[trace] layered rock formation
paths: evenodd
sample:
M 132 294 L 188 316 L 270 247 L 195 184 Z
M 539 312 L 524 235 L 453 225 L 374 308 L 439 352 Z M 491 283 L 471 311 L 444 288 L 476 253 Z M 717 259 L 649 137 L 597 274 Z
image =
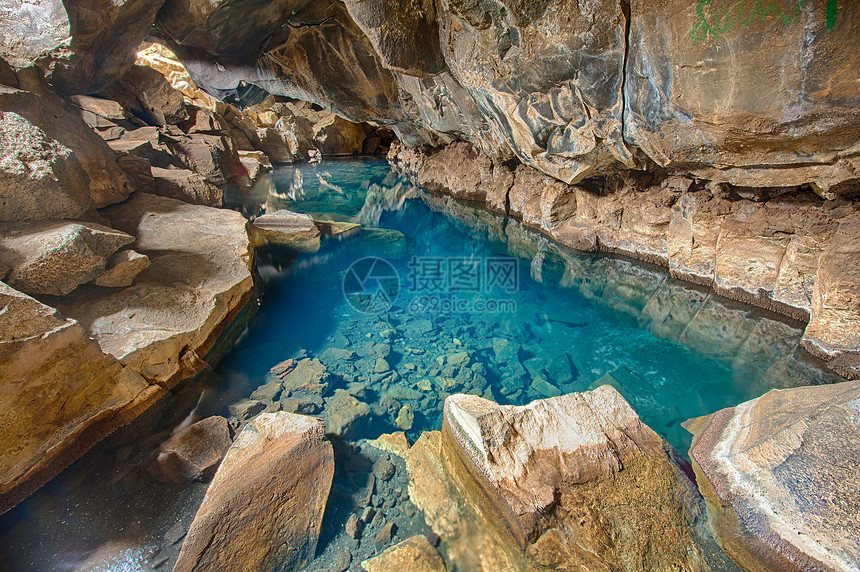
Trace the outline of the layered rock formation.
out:
M 388 157 L 404 170 L 413 174 L 420 185 L 461 198 L 482 202 L 491 210 L 508 213 L 565 245 L 581 251 L 605 251 L 622 254 L 667 266 L 674 277 L 715 288 L 719 294 L 809 322 L 803 342 L 808 350 L 822 358 L 841 376 L 856 378 L 859 347 L 857 308 L 848 301 L 856 299 L 858 282 L 850 277 L 859 260 L 856 242 L 860 236 L 855 203 L 847 200 L 824 200 L 811 192 L 740 188 L 677 175 L 632 171 L 621 176 L 569 186 L 522 164 L 514 168 L 481 155 L 469 144 L 457 143 L 427 154 L 395 146 Z
M 300 569 L 313 560 L 326 502 L 334 473 L 333 448 L 324 438 L 324 427 L 321 420 L 280 412 L 261 414 L 244 428 L 223 460 L 189 529 L 174 570 L 178 572 L 196 570 L 246 569 L 261 570 Z
M 593 391 L 536 401 L 524 407 L 502 406 L 476 396 L 459 394 L 447 398 L 441 440 L 426 433 L 409 451 L 410 493 L 433 527 L 449 542 L 448 553 L 459 565 L 472 570 L 529 569 L 645 570 L 667 566 L 688 570 L 708 570 L 712 566 L 730 565 L 715 554 L 713 540 L 706 538 L 697 524 L 700 500 L 671 447 L 645 425 L 612 387 L 602 386 Z
M 860 563 L 860 523 L 856 506 L 860 503 L 855 468 L 860 460 L 856 440 L 860 424 L 860 385 L 857 381 L 831 385 L 772 391 L 759 398 L 686 423 L 695 436 L 690 453 L 699 485 L 707 501 L 710 528 L 726 552 L 746 570 L 855 570 Z

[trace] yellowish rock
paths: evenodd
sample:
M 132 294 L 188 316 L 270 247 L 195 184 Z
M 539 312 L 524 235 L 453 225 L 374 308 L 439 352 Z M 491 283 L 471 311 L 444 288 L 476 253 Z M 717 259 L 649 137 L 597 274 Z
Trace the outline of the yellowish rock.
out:
M 367 572 L 445 572 L 446 568 L 444 562 L 439 554 L 424 536 L 413 536 L 388 549 L 380 555 L 361 563 L 362 568 Z

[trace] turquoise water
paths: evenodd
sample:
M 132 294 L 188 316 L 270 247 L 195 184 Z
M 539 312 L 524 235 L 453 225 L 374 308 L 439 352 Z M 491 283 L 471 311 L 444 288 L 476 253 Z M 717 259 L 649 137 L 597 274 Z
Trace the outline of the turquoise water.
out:
M 361 440 L 403 428 L 412 442 L 423 430 L 440 429 L 442 403 L 449 392 L 474 392 L 501 403 L 522 404 L 556 393 L 587 390 L 603 383 L 615 384 L 647 424 L 685 454 L 691 439 L 680 423 L 758 396 L 772 388 L 840 381 L 820 368 L 799 346 L 802 327 L 730 302 L 702 289 L 674 281 L 662 269 L 619 258 L 581 255 L 562 248 L 514 220 L 419 189 L 378 160 L 348 160 L 279 169 L 253 189 L 232 197 L 232 206 L 251 216 L 284 208 L 310 213 L 317 219 L 360 226 L 323 239 L 319 252 L 296 254 L 272 244 L 257 250 L 257 264 L 263 287 L 259 310 L 238 343 L 216 368 L 175 389 L 170 399 L 111 436 L 36 494 L 0 518 L 0 570 L 74 571 L 171 570 L 181 543 L 164 540 L 177 521 L 188 527 L 205 493 L 206 483 L 176 484 L 154 481 L 146 472 L 153 451 L 182 423 L 215 414 L 229 415 L 261 385 L 272 379 L 270 369 L 287 359 L 318 359 L 326 367 L 328 385 L 321 395 L 283 394 L 268 406 L 278 408 L 305 398 L 315 413 L 336 421 L 343 438 L 335 438 L 335 477 L 312 570 L 331 570 L 337 557 L 351 552 L 351 570 L 360 570 L 359 562 L 375 553 L 372 540 L 357 545 L 343 530 L 348 517 L 365 507 L 368 462 L 381 454 Z M 403 492 L 407 481 L 401 461 L 395 477 L 377 487 L 374 503 L 399 527 L 398 540 L 430 531 Z
M 273 248 L 260 254 L 259 268 L 266 284 L 260 314 L 218 372 L 246 392 L 263 382 L 270 367 L 300 352 L 320 359 L 334 375 L 330 391 L 341 386 L 372 406 L 374 417 L 350 435 L 372 437 L 398 428 L 397 415 L 405 404 L 414 410 L 414 420 L 407 434 L 414 439 L 421 431 L 440 428 L 442 401 L 449 392 L 472 392 L 506 404 L 521 404 L 559 393 L 583 391 L 606 382 L 615 385 L 649 425 L 685 454 L 692 439 L 680 423 L 759 396 L 771 388 L 830 382 L 836 379 L 818 369 L 798 345 L 803 327 L 760 314 L 669 278 L 664 271 L 624 259 L 577 254 L 552 243 L 514 221 L 418 189 L 382 162 L 367 160 L 305 165 L 278 171 L 271 186 L 236 200 L 250 214 L 285 208 L 313 215 L 318 220 L 351 221 L 363 229 L 325 240 L 317 253 L 294 256 Z M 381 286 L 382 298 L 371 298 L 368 314 L 355 311 L 363 278 L 371 295 Z M 382 259 L 372 271 L 366 260 L 354 275 L 349 266 L 366 256 Z M 376 372 L 376 358 L 382 352 L 391 371 Z M 355 352 L 349 361 L 330 348 Z

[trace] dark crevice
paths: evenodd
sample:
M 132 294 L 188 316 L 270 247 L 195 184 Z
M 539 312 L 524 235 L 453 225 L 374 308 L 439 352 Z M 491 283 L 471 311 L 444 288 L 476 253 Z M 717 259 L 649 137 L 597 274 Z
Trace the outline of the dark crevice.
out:
M 624 50 L 622 68 L 621 99 L 622 100 L 621 121 L 621 133 L 622 143 L 626 144 L 625 138 L 626 132 L 626 123 L 627 103 L 626 84 L 628 73 L 628 63 L 630 48 L 630 39 L 631 9 L 629 0 L 620 0 L 620 6 L 625 20 L 624 43 Z

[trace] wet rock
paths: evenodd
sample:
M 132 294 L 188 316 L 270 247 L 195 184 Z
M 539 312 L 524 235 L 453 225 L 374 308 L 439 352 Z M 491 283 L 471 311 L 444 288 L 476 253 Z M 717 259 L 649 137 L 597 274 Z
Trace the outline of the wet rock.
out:
M 326 429 L 328 433 L 339 436 L 347 436 L 355 434 L 360 430 L 362 424 L 366 423 L 371 413 L 370 408 L 367 403 L 360 401 L 343 389 L 337 389 L 332 397 L 326 398 L 324 412 Z
M 219 415 L 199 421 L 174 435 L 155 452 L 148 468 L 149 472 L 155 479 L 177 483 L 182 483 L 199 480 L 208 480 L 215 472 L 218 465 L 232 444 L 227 420 Z
M 135 241 L 133 236 L 96 223 L 63 221 L 44 221 L 0 225 L 0 259 L 12 268 L 6 282 L 11 286 L 31 294 L 66 295 L 80 285 L 90 281 L 102 274 L 109 258 L 118 249 Z
M 282 396 L 279 402 L 282 410 L 291 413 L 306 415 L 314 415 L 318 413 L 322 410 L 322 400 L 316 401 L 311 399 L 284 397 Z
M 350 552 L 344 550 L 339 552 L 335 557 L 333 561 L 332 566 L 333 572 L 345 572 L 349 567 L 352 561 L 352 556 Z
M 164 389 L 149 384 L 138 374 L 123 366 L 114 357 L 104 354 L 79 323 L 63 317 L 55 310 L 0 282 L 0 307 L 4 316 L 0 323 L 0 385 L 4 398 L 0 406 L 0 416 L 4 423 L 0 438 L 4 453 L 0 458 L 0 511 L 7 510 L 37 489 L 102 438 L 134 418 L 164 394 Z
M 538 378 L 534 378 L 530 386 L 531 388 L 544 397 L 556 397 L 561 395 L 561 391 L 555 386 L 543 379 L 539 377 Z
M 106 270 L 93 281 L 96 285 L 108 287 L 126 287 L 131 285 L 138 274 L 139 274 L 149 266 L 150 262 L 148 256 L 129 249 L 121 251 L 116 253 L 107 260 L 107 265 Z
M 520 349 L 520 345 L 506 338 L 493 338 L 492 344 L 494 353 L 498 362 L 501 363 L 505 363 L 518 362 L 518 354 Z
M 300 392 L 319 395 L 323 393 L 328 386 L 329 376 L 325 366 L 318 360 L 314 358 L 306 358 L 298 361 L 293 369 L 282 378 L 285 391 L 294 392 Z
M 355 359 L 356 355 L 354 351 L 333 347 L 329 347 L 320 356 L 321 361 L 329 363 L 342 363 L 351 361 Z
M 242 399 L 242 400 L 229 406 L 229 411 L 231 415 L 243 421 L 251 418 L 265 410 L 266 405 L 260 401 L 252 399 Z
M 376 514 L 376 512 L 374 508 L 368 506 L 362 510 L 361 519 L 364 523 L 368 524 L 372 521 Z
M 396 471 L 396 467 L 390 460 L 385 457 L 380 457 L 373 465 L 373 472 L 377 479 L 383 482 L 389 481 L 394 475 Z
M 320 248 L 320 230 L 315 226 L 313 218 L 307 215 L 284 210 L 281 210 L 263 215 L 256 218 L 252 227 L 261 240 L 284 246 L 302 252 L 314 252 Z
M 169 387 L 205 367 L 203 360 L 219 336 L 251 298 L 253 286 L 250 268 L 250 246 L 243 216 L 235 212 L 194 205 L 148 194 L 136 193 L 128 201 L 102 211 L 114 227 L 136 236 L 135 250 L 150 257 L 150 266 L 136 278 L 132 286 L 119 290 L 102 291 L 78 298 L 67 296 L 60 305 L 63 312 L 81 322 L 106 353 L 113 355 L 146 378 Z
M 395 420 L 395 424 L 400 430 L 407 431 L 412 429 L 414 421 L 414 411 L 412 406 L 408 404 L 404 404 L 399 411 Z
M 850 570 L 860 561 L 858 512 L 852 508 L 860 501 L 853 467 L 860 461 L 852 436 L 856 435 L 860 382 L 854 382 L 771 391 L 759 398 L 686 423 L 695 436 L 690 452 L 698 483 L 706 498 L 710 528 L 726 552 L 746 570 Z
M 593 568 L 612 562 L 628 562 L 631 554 L 641 555 L 633 569 L 650 570 L 649 557 L 662 564 L 671 561 L 689 569 L 707 569 L 713 546 L 694 523 L 701 509 L 695 489 L 666 443 L 643 423 L 615 390 L 605 385 L 590 393 L 572 394 L 536 402 L 524 407 L 502 406 L 471 395 L 453 395 L 446 400 L 442 437 L 426 434 L 409 450 L 410 498 L 422 509 L 431 527 L 449 539 L 448 553 L 454 563 L 475 566 L 470 554 L 480 553 L 484 562 L 479 569 L 518 569 L 522 566 L 541 566 L 556 570 L 573 564 Z M 640 529 L 659 521 L 662 538 L 643 541 Z M 573 541 L 568 530 L 577 530 Z
M 377 358 L 374 369 L 375 373 L 385 373 L 391 370 L 390 366 L 386 360 L 382 358 Z
M 187 530 L 181 521 L 177 521 L 163 536 L 164 543 L 168 546 L 173 546 L 185 537 Z
M 253 399 L 268 402 L 277 401 L 282 389 L 282 384 L 278 382 L 271 382 L 260 386 L 251 393 L 250 398 Z
M 188 203 L 216 207 L 223 206 L 223 190 L 208 180 L 202 175 L 188 169 L 168 169 L 152 166 L 151 171 L 154 181 L 154 191 L 157 195 L 184 201 Z
M 379 556 L 362 562 L 362 568 L 368 572 L 399 572 L 407 570 L 418 572 L 444 572 L 446 568 L 444 562 L 438 553 L 424 536 L 413 536 L 388 549 Z
M 377 533 L 374 539 L 375 547 L 379 550 L 388 545 L 392 540 L 396 532 L 396 526 L 394 522 L 386 522 Z
M 334 471 L 333 448 L 324 438 L 324 428 L 321 420 L 284 413 L 261 414 L 243 429 L 222 462 L 190 527 L 174 570 L 180 572 L 201 569 L 245 568 L 258 570 L 301 569 L 313 559 Z
M 345 527 L 345 531 L 351 538 L 356 539 L 360 537 L 364 525 L 364 521 L 359 519 L 356 514 L 352 514 L 347 521 Z

